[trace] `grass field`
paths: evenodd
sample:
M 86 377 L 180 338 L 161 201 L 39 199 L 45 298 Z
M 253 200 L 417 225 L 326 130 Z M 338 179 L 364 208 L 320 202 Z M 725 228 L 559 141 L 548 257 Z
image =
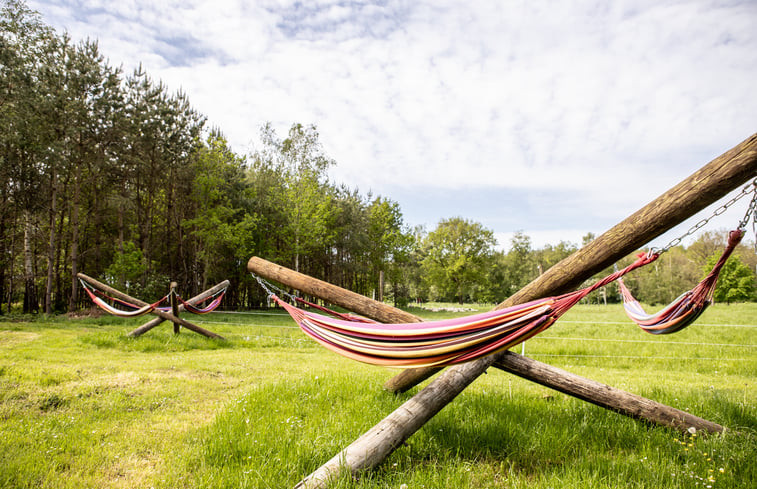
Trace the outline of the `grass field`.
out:
M 165 323 L 137 340 L 124 335 L 141 322 L 111 317 L 33 320 L 0 318 L 0 488 L 284 488 L 293 486 L 417 391 L 397 396 L 384 392 L 380 385 L 396 371 L 354 363 L 330 353 L 305 338 L 288 317 L 280 314 L 215 314 L 202 317 L 201 325 L 228 338 L 228 342 L 209 340 L 186 331 L 176 337 Z M 379 467 L 354 480 L 342 478 L 333 487 L 382 488 L 435 488 L 458 487 L 497 488 L 661 488 L 752 488 L 757 477 L 757 304 L 714 305 L 696 324 L 674 336 L 658 337 L 641 332 L 623 316 L 621 306 L 578 306 L 548 331 L 524 345 L 526 355 L 570 371 L 661 402 L 727 426 L 730 430 L 719 436 L 686 435 L 633 420 L 493 369 L 470 387 Z M 430 319 L 450 314 L 411 310 Z

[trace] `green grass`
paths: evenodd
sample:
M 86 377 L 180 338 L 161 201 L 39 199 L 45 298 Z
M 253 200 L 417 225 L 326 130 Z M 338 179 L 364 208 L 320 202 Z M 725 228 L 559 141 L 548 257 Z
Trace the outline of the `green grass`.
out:
M 136 340 L 125 335 L 141 321 L 106 317 L 92 318 L 0 319 L 0 488 L 154 487 L 159 488 L 290 488 L 418 391 L 396 396 L 382 391 L 381 384 L 396 371 L 349 362 L 306 340 L 286 315 L 211 314 L 196 322 L 226 337 L 228 341 L 209 340 L 186 331 L 176 337 L 165 323 Z M 526 355 L 570 371 L 664 403 L 727 426 L 729 431 L 719 436 L 686 435 L 636 421 L 493 369 L 474 383 L 381 465 L 355 479 L 343 477 L 333 487 L 384 488 L 405 485 L 409 488 L 477 487 L 484 488 L 536 487 L 743 488 L 757 480 L 757 402 L 756 304 L 714 305 L 696 324 L 677 334 L 660 337 L 641 332 L 626 319 L 619 306 L 578 306 L 549 330 L 525 344 Z M 414 308 L 410 311 L 430 319 L 450 316 Z

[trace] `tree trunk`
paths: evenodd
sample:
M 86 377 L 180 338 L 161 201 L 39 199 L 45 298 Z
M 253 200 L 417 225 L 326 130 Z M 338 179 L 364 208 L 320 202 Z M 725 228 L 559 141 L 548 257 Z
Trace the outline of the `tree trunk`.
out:
M 30 211 L 24 209 L 23 213 L 24 239 L 23 245 L 24 251 L 24 290 L 23 313 L 37 313 L 39 309 L 35 283 L 33 260 L 32 245 L 31 241 L 33 232 L 32 225 L 32 219 Z
M 0 213 L 0 245 L 0 253 L 3 253 L 0 257 L 0 315 L 2 315 L 3 311 L 5 296 L 5 277 L 6 269 L 10 268 L 8 261 L 9 260 L 8 256 L 12 253 L 11 249 L 5 247 L 5 217 L 4 213 Z M 5 204 L 5 198 L 1 204 Z
M 71 279 L 71 293 L 69 298 L 68 307 L 69 312 L 75 312 L 78 302 L 78 296 L 79 286 L 77 276 L 79 268 L 79 252 L 80 218 L 81 180 L 81 172 L 80 167 L 77 163 L 75 167 L 73 197 L 70 213 L 71 225 Z
M 51 178 L 51 192 L 49 212 L 49 238 L 47 254 L 47 274 L 45 296 L 44 300 L 45 306 L 45 314 L 52 315 L 52 295 L 54 276 L 54 270 L 56 246 L 56 227 L 55 225 L 57 209 L 57 189 L 58 185 L 56 179 L 55 171 L 53 168 Z

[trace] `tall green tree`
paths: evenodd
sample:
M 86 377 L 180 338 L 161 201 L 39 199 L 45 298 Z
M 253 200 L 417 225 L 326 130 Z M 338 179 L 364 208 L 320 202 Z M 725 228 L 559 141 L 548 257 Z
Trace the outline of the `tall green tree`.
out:
M 45 204 L 50 202 L 49 191 L 55 183 L 56 148 L 54 120 L 56 116 L 60 90 L 59 75 L 61 40 L 56 37 L 53 30 L 44 24 L 38 14 L 28 9 L 24 3 L 13 0 L 5 0 L 0 17 L 0 60 L 2 64 L 0 119 L 3 123 L 2 140 L 3 161 L 7 169 L 6 175 L 9 197 L 20 214 L 23 232 L 24 312 L 37 312 L 39 305 L 36 280 L 37 263 L 34 244 Z
M 738 255 L 732 255 L 726 262 L 720 272 L 717 285 L 713 295 L 714 301 L 726 303 L 752 301 L 757 299 L 757 283 L 755 272 L 744 263 Z M 707 274 L 712 268 L 720 257 L 720 253 L 716 253 L 709 257 L 707 264 L 704 270 Z
M 285 182 L 284 192 L 281 196 L 280 204 L 286 215 L 288 230 L 291 236 L 292 254 L 295 270 L 300 272 L 303 255 L 312 255 L 332 240 L 330 225 L 333 221 L 333 191 L 328 185 L 327 170 L 336 163 L 326 156 L 319 139 L 319 135 L 315 126 L 304 126 L 300 124 L 293 124 L 286 139 L 279 139 L 272 127 L 267 124 L 262 131 L 262 142 L 266 148 L 255 157 L 270 159 Z
M 208 288 L 210 281 L 220 281 L 230 276 L 239 277 L 240 264 L 254 254 L 256 226 L 258 219 L 251 208 L 245 173 L 246 167 L 245 160 L 234 153 L 219 133 L 208 135 L 205 145 L 198 152 L 191 197 L 195 209 L 193 218 L 183 220 L 183 225 L 196 240 L 196 244 L 193 253 L 199 263 L 197 280 L 202 290 Z
M 424 257 L 421 265 L 430 289 L 436 292 L 439 298 L 456 300 L 461 303 L 466 299 L 475 295 L 477 285 L 483 283 L 491 263 L 493 248 L 496 243 L 493 232 L 479 223 L 459 217 L 441 220 L 436 229 L 426 236 L 424 242 Z
M 367 234 L 369 250 L 368 255 L 372 270 L 372 275 L 379 291 L 378 300 L 383 300 L 384 279 L 388 278 L 396 287 L 399 279 L 395 262 L 401 262 L 405 260 L 412 238 L 405 232 L 401 209 L 398 203 L 382 197 L 376 197 L 367 208 L 368 215 Z

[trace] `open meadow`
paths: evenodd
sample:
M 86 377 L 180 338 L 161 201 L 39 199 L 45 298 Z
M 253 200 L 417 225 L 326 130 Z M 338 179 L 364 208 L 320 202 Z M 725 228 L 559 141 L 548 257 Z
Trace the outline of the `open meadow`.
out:
M 247 313 L 212 313 L 196 323 L 229 339 L 213 341 L 187 331 L 175 337 L 168 322 L 135 340 L 124 335 L 144 321 L 111 317 L 29 319 L 0 317 L 0 488 L 290 488 L 415 393 L 395 395 L 382 391 L 381 384 L 397 372 L 344 360 L 307 339 L 288 316 L 278 311 Z M 624 316 L 621 305 L 579 305 L 540 337 L 527 341 L 524 354 L 569 371 L 680 408 L 729 428 L 723 435 L 685 435 L 624 417 L 492 368 L 376 469 L 355 480 L 341 478 L 333 487 L 380 488 L 588 488 L 747 488 L 757 480 L 757 304 L 716 304 L 686 331 L 663 337 L 642 333 Z M 410 309 L 429 320 L 451 314 Z

